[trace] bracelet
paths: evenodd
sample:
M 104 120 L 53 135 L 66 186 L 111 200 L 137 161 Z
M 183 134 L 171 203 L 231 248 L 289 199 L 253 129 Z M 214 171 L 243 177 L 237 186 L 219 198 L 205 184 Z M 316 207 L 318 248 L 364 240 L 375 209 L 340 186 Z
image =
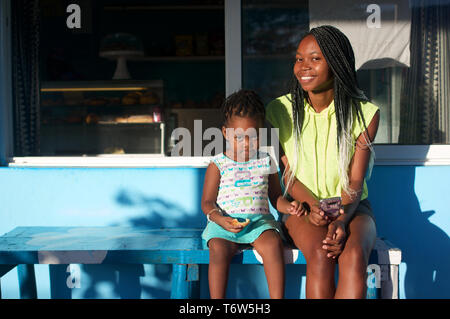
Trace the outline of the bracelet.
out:
M 210 216 L 214 211 L 218 211 L 216 212 L 220 213 L 220 210 L 217 208 L 212 209 L 210 212 L 208 212 L 206 216 L 208 221 L 212 222 L 212 219 L 211 221 Z

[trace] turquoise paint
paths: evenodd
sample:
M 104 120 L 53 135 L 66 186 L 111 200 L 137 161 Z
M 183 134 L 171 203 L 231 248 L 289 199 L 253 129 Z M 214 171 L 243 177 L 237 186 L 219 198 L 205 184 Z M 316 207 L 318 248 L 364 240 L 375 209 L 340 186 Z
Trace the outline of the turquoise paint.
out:
M 18 226 L 119 226 L 166 227 L 202 227 L 206 221 L 200 210 L 201 191 L 205 169 L 189 168 L 16 168 L 0 167 L 0 212 L 1 216 L 0 233 L 5 233 Z M 449 298 L 450 275 L 444 271 L 449 268 L 450 224 L 447 197 L 449 193 L 450 166 L 417 167 L 413 166 L 376 166 L 369 182 L 369 194 L 377 219 L 378 234 L 389 239 L 402 249 L 404 262 L 400 268 L 400 297 L 405 298 Z M 63 285 L 70 274 L 64 269 L 45 266 L 39 266 L 36 272 L 38 283 L 38 298 L 56 297 L 89 298 L 170 298 L 170 271 L 167 265 L 139 266 L 112 266 L 88 265 L 81 267 L 81 288 L 65 289 Z M 268 296 L 263 266 L 232 265 L 230 275 L 229 296 L 233 298 L 264 298 Z M 305 267 L 301 265 L 287 265 L 286 296 L 290 298 L 304 297 L 304 285 Z M 1 287 L 5 298 L 18 298 L 17 271 L 13 270 L 2 278 Z M 207 268 L 203 264 L 200 268 L 201 288 L 201 297 L 208 297 Z M 49 286 L 57 287 L 51 295 Z
M 401 297 L 408 298 L 449 298 L 450 275 L 448 271 L 450 264 L 450 209 L 448 203 L 448 197 L 450 193 L 450 166 L 442 166 L 416 167 L 412 166 L 395 166 L 390 167 L 375 167 L 371 180 L 368 184 L 369 193 L 377 218 L 378 234 L 389 239 L 402 249 L 402 260 L 405 264 L 400 270 L 401 285 L 400 290 Z

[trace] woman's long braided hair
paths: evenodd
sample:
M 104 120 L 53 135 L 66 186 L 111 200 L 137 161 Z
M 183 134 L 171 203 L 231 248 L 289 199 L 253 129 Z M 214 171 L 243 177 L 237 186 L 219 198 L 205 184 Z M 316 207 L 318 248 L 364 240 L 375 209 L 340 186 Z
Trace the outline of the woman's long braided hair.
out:
M 354 119 L 352 114 L 356 114 L 358 121 L 362 121 L 365 129 L 367 128 L 359 102 L 367 102 L 368 100 L 363 91 L 359 88 L 356 76 L 354 53 L 349 40 L 341 31 L 332 26 L 326 25 L 314 28 L 304 35 L 301 40 L 310 35 L 314 36 L 331 71 L 334 76 L 334 103 L 336 115 L 337 129 L 337 143 L 339 158 L 339 172 L 342 189 L 352 197 L 357 193 L 349 188 L 348 169 L 351 159 L 351 153 L 353 148 L 352 131 Z M 294 74 L 290 93 L 291 93 L 293 116 L 293 131 L 296 150 L 299 146 L 304 116 L 304 103 L 305 97 L 310 103 L 308 95 L 301 87 L 297 79 Z M 298 163 L 298 152 L 295 152 L 295 157 L 288 173 L 288 179 L 287 184 L 289 187 L 294 178 Z M 366 144 L 374 155 L 373 149 L 367 136 L 364 135 L 366 140 Z M 286 169 L 283 178 L 286 176 Z

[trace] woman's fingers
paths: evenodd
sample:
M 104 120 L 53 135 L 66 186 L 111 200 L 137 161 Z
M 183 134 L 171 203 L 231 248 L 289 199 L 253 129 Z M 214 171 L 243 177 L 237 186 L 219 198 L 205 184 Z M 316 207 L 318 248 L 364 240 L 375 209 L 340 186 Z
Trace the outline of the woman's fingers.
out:
M 327 257 L 331 257 L 335 258 L 335 257 L 339 256 L 342 251 L 342 249 L 341 245 L 324 244 L 322 247 L 325 250 L 327 250 Z

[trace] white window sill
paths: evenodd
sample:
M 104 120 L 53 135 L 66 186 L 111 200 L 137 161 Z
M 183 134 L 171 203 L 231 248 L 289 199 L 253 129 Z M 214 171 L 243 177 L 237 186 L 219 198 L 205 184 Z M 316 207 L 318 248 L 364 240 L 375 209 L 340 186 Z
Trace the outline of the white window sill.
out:
M 210 157 L 180 157 L 182 156 L 172 157 L 159 155 L 143 154 L 135 154 L 131 155 L 101 155 L 95 156 L 47 157 L 13 157 L 7 166 L 12 167 L 106 167 L 140 167 L 144 168 L 185 167 L 207 167 Z
M 141 167 L 146 168 L 183 167 L 202 168 L 207 167 L 211 157 L 183 157 L 179 156 L 175 157 L 147 154 L 105 155 L 96 156 L 48 157 L 16 157 L 10 158 L 8 167 L 119 167 Z M 425 166 L 450 165 L 450 145 L 374 145 L 376 154 L 375 165 L 382 166 L 392 165 L 396 166 L 400 165 Z

